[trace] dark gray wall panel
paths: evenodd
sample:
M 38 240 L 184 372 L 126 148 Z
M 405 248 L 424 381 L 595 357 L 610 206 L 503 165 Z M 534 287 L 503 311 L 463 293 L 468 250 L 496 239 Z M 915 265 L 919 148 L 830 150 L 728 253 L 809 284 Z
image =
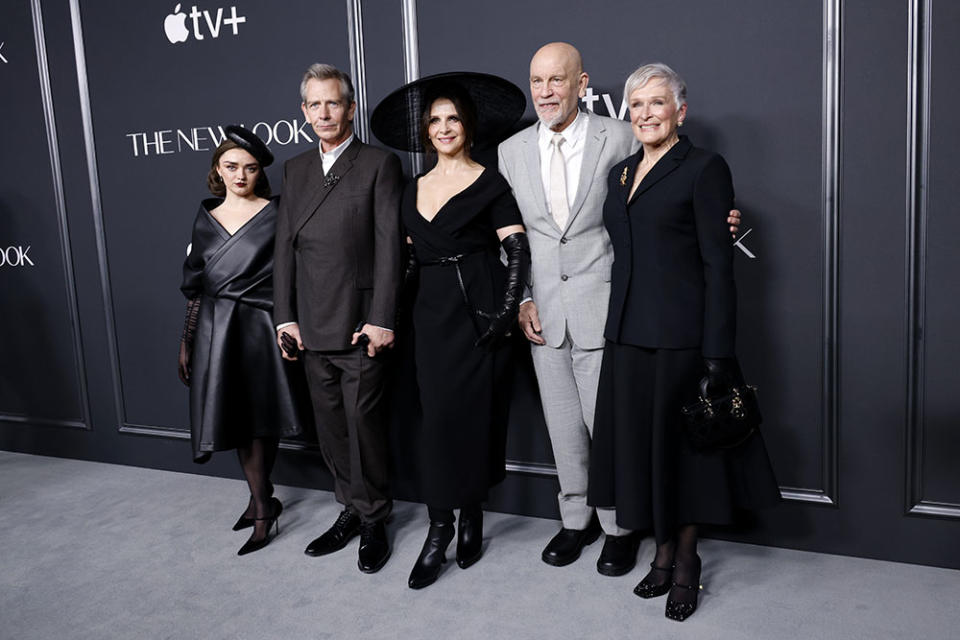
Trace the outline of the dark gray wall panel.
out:
M 52 134 L 45 121 L 44 87 L 49 88 L 46 69 L 39 64 L 30 1 L 5 2 L 2 12 L 0 82 L 3 86 L 4 117 L 0 121 L 0 155 L 4 169 L 0 174 L 0 278 L 3 292 L 0 302 L 0 360 L 4 384 L 0 384 L 0 420 L 24 421 L 84 427 L 85 415 L 83 386 L 73 293 L 74 282 L 70 270 L 68 236 L 58 203 L 59 175 L 55 173 L 49 146 Z M 52 137 L 54 151 L 59 141 Z
M 182 321 L 183 298 L 179 293 L 180 269 L 199 201 L 206 196 L 205 178 L 219 125 L 244 123 L 268 141 L 278 161 L 267 171 L 275 191 L 279 191 L 282 162 L 316 142 L 300 111 L 299 82 L 305 67 L 313 61 L 324 61 L 349 70 L 346 11 L 343 2 L 320 3 L 302 0 L 278 6 L 255 2 L 227 6 L 221 20 L 229 18 L 231 6 L 247 21 L 233 26 L 221 22 L 216 39 L 202 12 L 195 23 L 188 15 L 186 42 L 170 43 L 164 33 L 164 21 L 173 6 L 168 2 L 81 5 L 91 106 L 97 156 L 122 392 L 123 420 L 126 424 L 183 428 L 188 424 L 186 392 L 173 374 L 174 355 Z M 208 7 L 210 22 L 217 26 L 217 6 Z M 182 4 L 187 14 L 194 5 Z
M 660 59 L 675 68 L 688 82 L 689 116 L 684 130 L 696 144 L 722 152 L 732 167 L 740 206 L 745 214 L 746 246 L 757 258 L 738 252 L 740 352 L 747 376 L 760 382 L 770 449 L 782 486 L 823 490 L 821 377 L 823 251 L 821 169 L 821 143 L 823 16 L 821 3 L 739 2 L 735 11 L 716 2 L 599 2 L 571 5 L 567 12 L 551 12 L 550 20 L 543 20 L 543 8 L 504 1 L 479 4 L 424 0 L 418 3 L 421 71 L 424 75 L 467 68 L 506 76 L 527 92 L 529 60 L 539 46 L 553 40 L 568 40 L 581 50 L 595 100 L 591 103 L 595 112 L 609 116 L 607 98 L 619 116 L 624 78 L 640 64 Z M 642 25 L 651 15 L 657 26 L 645 30 Z M 528 104 L 527 118 L 534 119 L 532 107 Z
M 927 192 L 924 212 L 926 217 L 925 256 L 925 303 L 920 324 L 924 366 L 921 391 L 923 412 L 918 427 L 923 430 L 922 497 L 925 501 L 956 504 L 960 516 L 960 467 L 956 464 L 960 453 L 960 406 L 957 401 L 958 379 L 957 371 L 960 360 L 960 305 L 958 301 L 958 275 L 960 271 L 960 216 L 958 210 L 960 187 L 956 177 L 959 163 L 957 144 L 960 139 L 960 126 L 956 117 L 960 109 L 960 86 L 957 82 L 957 62 L 960 58 L 960 6 L 953 2 L 935 1 L 931 6 L 930 22 L 929 93 L 929 136 L 926 152 Z

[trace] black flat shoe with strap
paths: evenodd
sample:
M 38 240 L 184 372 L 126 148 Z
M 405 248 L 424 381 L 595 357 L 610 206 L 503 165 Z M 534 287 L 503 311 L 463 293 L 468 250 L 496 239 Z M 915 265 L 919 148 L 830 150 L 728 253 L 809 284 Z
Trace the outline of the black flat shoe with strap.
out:
M 682 584 L 675 581 L 671 583 L 670 594 L 666 602 L 665 617 L 677 621 L 683 621 L 691 616 L 697 610 L 699 592 L 702 587 L 700 583 L 700 577 L 702 565 L 700 557 L 696 555 L 696 570 L 695 579 L 690 582 L 694 584 Z
M 670 589 L 672 585 L 672 577 L 674 566 L 672 565 L 666 568 L 658 567 L 652 562 L 650 564 L 651 570 L 636 586 L 634 590 L 634 594 L 642 598 L 647 599 L 658 597 L 667 593 Z M 655 571 L 666 578 L 662 583 L 655 582 L 651 579 Z

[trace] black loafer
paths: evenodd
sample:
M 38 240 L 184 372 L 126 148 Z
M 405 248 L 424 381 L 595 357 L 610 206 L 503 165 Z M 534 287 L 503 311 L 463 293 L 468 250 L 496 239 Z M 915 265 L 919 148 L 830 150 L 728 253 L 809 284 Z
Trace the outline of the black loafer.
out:
M 388 560 L 391 552 L 386 533 L 385 525 L 383 519 L 376 522 L 363 522 L 360 527 L 360 543 L 358 555 L 358 568 L 365 573 L 374 573 L 380 570 Z
M 639 536 L 633 533 L 620 536 L 614 536 L 607 534 L 602 550 L 597 562 L 597 571 L 601 574 L 607 576 L 620 576 L 630 572 L 636 566 L 636 558 L 639 545 Z
M 578 530 L 562 528 L 551 540 L 542 552 L 542 559 L 545 563 L 555 566 L 566 566 L 578 559 L 584 546 L 594 542 L 600 536 L 600 525 L 594 518 L 586 529 Z
M 359 516 L 345 509 L 341 512 L 336 521 L 328 530 L 309 544 L 305 550 L 305 554 L 312 556 L 320 556 L 329 554 L 344 548 L 350 540 L 359 533 L 361 522 Z

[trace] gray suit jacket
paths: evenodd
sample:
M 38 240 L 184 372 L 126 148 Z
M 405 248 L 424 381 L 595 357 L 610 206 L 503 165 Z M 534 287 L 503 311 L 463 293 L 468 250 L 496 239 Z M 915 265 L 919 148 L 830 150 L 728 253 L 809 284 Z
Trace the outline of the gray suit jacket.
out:
M 518 133 L 498 146 L 499 170 L 511 186 L 521 212 L 530 244 L 532 261 L 530 295 L 537 306 L 542 328 L 542 336 L 550 347 L 560 347 L 567 329 L 576 344 L 583 348 L 601 348 L 609 298 L 613 250 L 601 215 L 607 192 L 607 176 L 612 166 L 635 152 L 639 146 L 628 123 L 583 111 L 587 118 L 583 161 L 576 194 L 565 229 L 560 229 L 548 211 L 541 177 L 537 122 Z

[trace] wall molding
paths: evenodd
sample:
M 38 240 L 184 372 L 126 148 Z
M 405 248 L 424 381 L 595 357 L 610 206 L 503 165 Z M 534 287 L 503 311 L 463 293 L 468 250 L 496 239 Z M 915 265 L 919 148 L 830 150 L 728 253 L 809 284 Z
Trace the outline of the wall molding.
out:
M 347 24 L 351 73 L 356 95 L 356 111 L 353 124 L 354 132 L 361 141 L 369 143 L 369 120 L 366 89 L 366 71 L 363 33 L 362 0 L 347 0 Z
M 30 0 L 30 4 L 40 87 L 56 211 L 65 289 L 73 339 L 74 370 L 78 384 L 81 417 L 76 419 L 45 418 L 11 413 L 0 413 L 0 422 L 85 429 L 90 430 L 91 415 L 79 313 L 77 286 L 73 265 L 72 250 L 65 200 L 63 178 L 60 156 L 59 137 L 56 122 L 47 54 L 41 0 Z
M 417 13 L 417 0 L 402 0 L 401 8 L 402 16 L 404 75 L 405 83 L 409 83 L 420 78 L 418 26 Z M 423 170 L 423 160 L 422 155 L 416 152 L 408 152 L 412 175 L 419 175 Z
M 925 439 L 924 434 L 925 337 L 924 333 L 926 301 L 926 266 L 928 207 L 926 186 L 928 182 L 930 138 L 930 81 L 932 53 L 932 0 L 910 0 L 908 26 L 907 111 L 907 141 L 906 262 L 907 266 L 906 287 L 907 376 L 905 442 L 905 511 L 906 515 L 955 519 L 960 518 L 960 504 L 926 500 L 924 494 Z
M 86 62 L 85 57 L 85 47 L 80 10 L 79 0 L 70 0 L 70 11 L 81 113 L 82 128 L 92 209 L 100 285 L 103 303 L 105 327 L 107 335 L 107 347 L 110 364 L 116 418 L 121 431 L 125 418 L 121 377 L 112 292 L 109 273 L 101 195 Z

